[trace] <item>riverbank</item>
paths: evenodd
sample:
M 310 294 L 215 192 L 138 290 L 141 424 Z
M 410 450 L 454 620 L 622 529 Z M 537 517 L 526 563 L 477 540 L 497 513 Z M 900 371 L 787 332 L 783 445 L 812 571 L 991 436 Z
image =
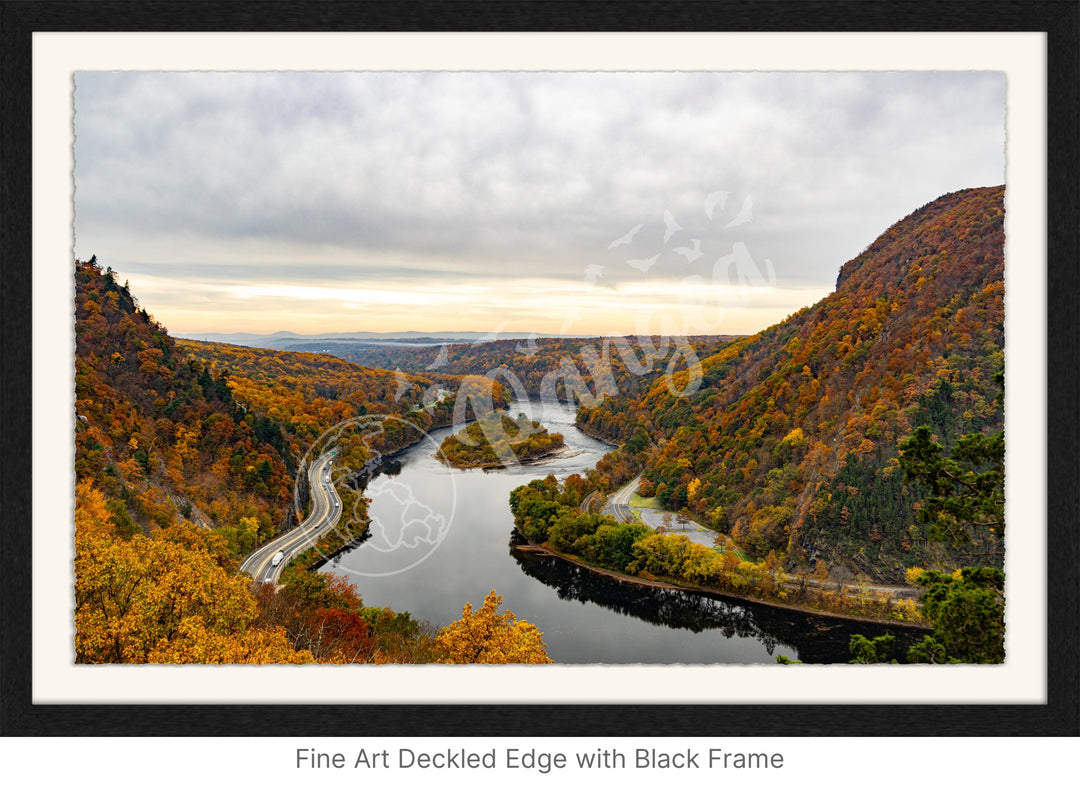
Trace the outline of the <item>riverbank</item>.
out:
M 621 447 L 622 443 L 601 435 L 578 421 L 575 416 L 573 424 L 574 428 L 586 436 L 590 438 L 609 445 L 614 449 Z
M 661 579 L 650 579 L 592 565 L 575 556 L 563 553 L 531 541 L 515 529 L 514 534 L 515 540 L 510 543 L 514 549 L 538 556 L 554 557 L 600 576 L 649 588 L 677 590 L 718 596 L 727 599 L 813 615 L 840 619 L 848 621 L 909 628 L 931 631 L 931 627 L 927 624 L 915 621 L 881 618 L 851 613 L 816 608 L 745 595 L 737 592 L 680 581 Z M 805 578 L 791 579 L 796 585 Z

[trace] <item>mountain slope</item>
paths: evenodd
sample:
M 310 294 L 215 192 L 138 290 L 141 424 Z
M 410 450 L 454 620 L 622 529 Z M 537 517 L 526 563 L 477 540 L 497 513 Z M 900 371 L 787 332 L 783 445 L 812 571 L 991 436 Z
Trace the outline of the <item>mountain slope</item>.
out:
M 107 497 L 110 511 L 127 532 L 164 527 L 186 519 L 205 527 L 234 524 L 245 518 L 256 520 L 264 537 L 288 522 L 292 495 L 292 475 L 286 460 L 280 427 L 269 419 L 244 412 L 237 404 L 224 374 L 184 354 L 164 329 L 137 302 L 126 285 L 118 284 L 111 269 L 103 271 L 93 262 L 76 262 L 75 467 L 77 479 L 89 481 Z
M 904 567 L 948 559 L 949 551 L 924 540 L 912 510 L 919 494 L 904 483 L 895 463 L 896 442 L 920 424 L 928 424 L 946 445 L 963 432 L 1001 430 L 1003 419 L 994 376 L 1003 369 L 1004 315 L 1004 187 L 964 190 L 941 197 L 893 225 L 857 257 L 843 265 L 833 294 L 757 335 L 736 342 L 703 361 L 701 386 L 689 396 L 677 397 L 660 380 L 641 398 L 613 398 L 579 414 L 579 422 L 596 433 L 625 441 L 642 427 L 659 445 L 650 458 L 643 494 L 656 494 L 667 507 L 687 510 L 733 535 L 753 554 L 782 553 L 790 565 L 823 559 L 878 578 L 898 580 Z
M 75 265 L 75 464 L 74 648 L 77 663 L 279 663 L 428 662 L 440 659 L 431 630 L 405 613 L 364 606 L 357 590 L 343 578 L 310 572 L 302 559 L 287 568 L 284 587 L 253 584 L 237 560 L 293 519 L 293 480 L 301 453 L 327 426 L 376 410 L 398 420 L 383 431 L 344 428 L 334 439 L 339 465 L 353 457 L 354 470 L 377 454 L 399 449 L 417 438 L 417 428 L 453 418 L 456 398 L 427 379 L 360 367 L 334 358 L 175 342 L 108 269 L 103 272 L 94 259 Z M 340 492 L 343 511 L 354 516 L 319 543 L 329 554 L 367 527 L 366 504 L 347 473 Z M 507 403 L 501 389 L 479 376 L 455 382 L 474 408 Z

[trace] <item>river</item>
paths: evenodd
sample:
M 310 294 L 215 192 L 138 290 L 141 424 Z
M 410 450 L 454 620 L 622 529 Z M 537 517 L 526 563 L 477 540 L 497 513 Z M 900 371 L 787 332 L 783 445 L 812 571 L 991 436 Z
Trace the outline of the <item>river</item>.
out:
M 441 626 L 459 618 L 466 600 L 478 608 L 492 588 L 503 596 L 502 607 L 542 629 L 549 656 L 558 663 L 727 664 L 774 664 L 778 653 L 810 663 L 843 663 L 849 659 L 848 644 L 851 634 L 880 635 L 884 627 L 816 616 L 763 605 L 749 605 L 717 596 L 646 587 L 607 578 L 552 557 L 538 557 L 513 549 L 513 519 L 508 502 L 509 493 L 518 486 L 552 473 L 559 480 L 593 466 L 612 447 L 580 432 L 573 424 L 574 411 L 563 404 L 513 402 L 510 413 L 524 412 L 564 438 L 568 449 L 558 456 L 510 470 L 453 470 L 434 457 L 438 445 L 451 429 L 434 430 L 429 437 L 400 455 L 366 486 L 372 529 L 372 538 L 327 563 L 321 570 L 348 576 L 356 585 L 366 605 L 410 612 L 415 618 Z M 917 631 L 890 629 L 901 648 L 921 636 Z

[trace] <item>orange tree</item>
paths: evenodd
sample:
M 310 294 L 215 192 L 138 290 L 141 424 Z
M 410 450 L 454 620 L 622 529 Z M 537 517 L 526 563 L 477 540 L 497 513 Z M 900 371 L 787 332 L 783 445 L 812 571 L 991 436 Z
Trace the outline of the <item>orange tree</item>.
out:
M 304 663 L 314 661 L 309 652 L 292 650 L 283 629 L 253 629 L 258 610 L 247 579 L 230 573 L 206 547 L 192 546 L 164 537 L 149 538 L 139 533 L 126 540 L 118 538 L 103 496 L 84 481 L 76 487 L 75 628 L 76 661 L 85 663 Z
M 547 655 L 541 632 L 535 625 L 517 619 L 511 611 L 497 612 L 503 598 L 493 590 L 485 598 L 483 606 L 476 611 L 468 601 L 464 606 L 462 617 L 441 630 L 436 638 L 435 646 L 439 655 L 438 662 L 448 664 L 482 663 L 487 664 L 544 664 L 552 662 Z

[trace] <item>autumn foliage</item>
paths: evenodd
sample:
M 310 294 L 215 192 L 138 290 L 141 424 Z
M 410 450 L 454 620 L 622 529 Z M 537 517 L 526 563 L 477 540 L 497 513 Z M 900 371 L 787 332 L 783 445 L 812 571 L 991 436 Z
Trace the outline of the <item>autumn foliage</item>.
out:
M 687 536 L 656 531 L 639 522 L 619 523 L 614 517 L 582 511 L 585 502 L 577 489 L 559 484 L 552 476 L 518 487 L 510 493 L 510 503 L 517 529 L 526 539 L 571 559 L 649 580 L 660 580 L 684 587 L 702 589 L 751 599 L 799 606 L 800 608 L 891 621 L 923 624 L 912 598 L 895 597 L 888 589 L 875 591 L 863 583 L 845 585 L 829 582 L 826 568 L 813 576 L 785 574 L 778 555 L 771 551 L 760 563 L 740 558 L 732 544 L 710 547 L 691 541 Z
M 542 633 L 537 627 L 523 620 L 519 621 L 511 611 L 497 612 L 503 598 L 493 589 L 486 597 L 482 606 L 475 611 L 469 601 L 464 605 L 462 617 L 441 630 L 435 640 L 439 664 L 546 664 L 551 662 L 547 655 Z
M 291 524 L 292 476 L 280 425 L 268 417 L 243 408 L 235 400 L 224 372 L 185 355 L 166 331 L 138 303 L 126 285 L 120 285 L 111 269 L 103 272 L 95 263 L 76 263 L 75 464 L 76 478 L 90 481 L 106 496 L 107 507 L 123 534 L 146 533 L 185 521 L 205 528 L 235 526 L 247 518 L 261 541 Z
M 327 354 L 299 353 L 180 339 L 176 347 L 190 359 L 223 372 L 237 402 L 282 427 L 285 448 L 291 455 L 302 456 L 322 434 L 341 423 L 362 416 L 388 416 L 382 431 L 365 439 L 369 452 L 393 452 L 419 439 L 419 432 L 452 424 L 459 395 L 467 406 L 488 401 L 493 408 L 507 405 L 504 386 L 483 377 L 442 376 L 437 380 L 424 376 L 364 367 Z M 461 410 L 465 417 L 476 417 L 471 407 Z M 448 391 L 452 397 L 441 397 Z
M 282 628 L 253 629 L 259 614 L 247 579 L 224 569 L 209 547 L 190 541 L 178 542 L 165 535 L 150 537 L 138 534 L 126 539 L 117 537 L 103 495 L 84 480 L 76 488 L 75 628 L 76 661 L 86 663 L 300 663 L 313 661 L 310 653 L 292 649 Z
M 550 432 L 537 421 L 530 420 L 522 413 L 516 419 L 497 411 L 481 417 L 461 431 L 444 439 L 436 456 L 443 462 L 458 468 L 511 466 L 515 464 L 539 458 L 564 446 L 563 435 Z
M 419 663 L 548 663 L 540 630 L 508 612 L 496 613 L 501 598 L 493 592 L 477 612 L 467 602 L 462 618 L 439 632 L 406 614 L 384 608 L 366 607 L 355 588 L 344 577 L 293 568 L 285 586 L 257 585 L 228 569 L 231 559 L 213 533 L 119 537 L 101 494 L 86 481 L 77 484 L 75 586 L 76 661 L 82 663 L 352 664 Z

